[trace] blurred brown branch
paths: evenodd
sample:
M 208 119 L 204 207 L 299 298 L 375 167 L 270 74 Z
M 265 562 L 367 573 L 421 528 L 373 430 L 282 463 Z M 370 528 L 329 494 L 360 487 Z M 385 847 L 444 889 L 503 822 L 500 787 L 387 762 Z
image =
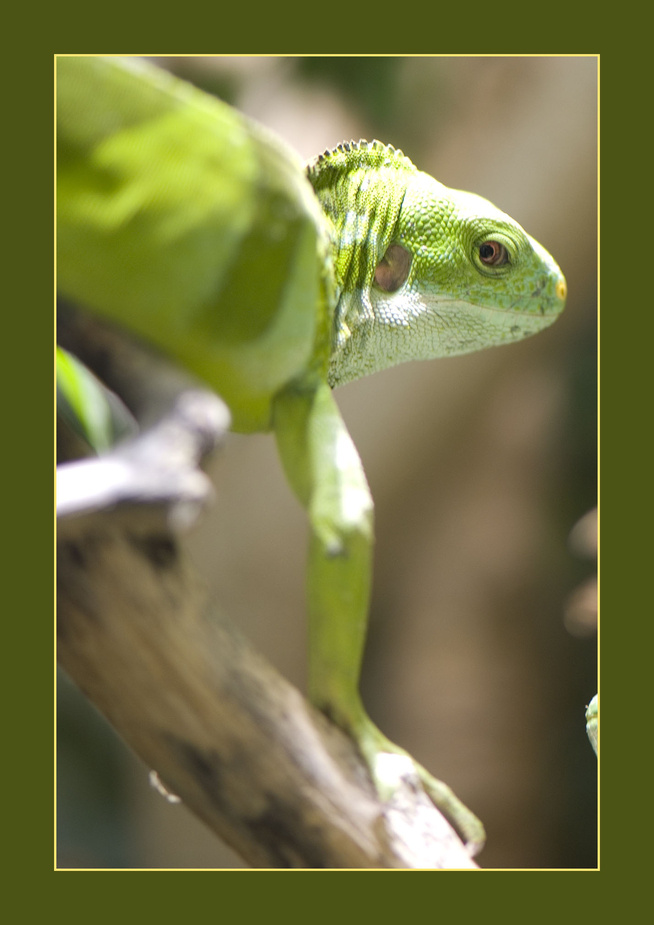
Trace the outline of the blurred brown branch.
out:
M 60 664 L 162 783 L 254 867 L 365 868 L 476 868 L 456 834 L 412 779 L 407 779 L 393 801 L 383 805 L 374 793 L 353 743 L 316 711 L 217 614 L 187 556 L 179 533 L 191 526 L 212 491 L 198 464 L 222 438 L 228 419 L 215 396 L 170 373 L 168 366 L 97 321 L 62 312 L 61 341 L 118 392 L 141 421 L 156 422 L 137 438 L 107 456 L 62 464 L 59 492 L 58 593 L 58 655 Z

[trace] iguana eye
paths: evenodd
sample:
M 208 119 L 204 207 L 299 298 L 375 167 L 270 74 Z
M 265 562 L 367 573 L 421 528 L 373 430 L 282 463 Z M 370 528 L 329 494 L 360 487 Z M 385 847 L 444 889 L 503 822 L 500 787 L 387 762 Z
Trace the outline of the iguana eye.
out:
M 411 253 L 399 244 L 393 244 L 388 247 L 382 259 L 375 269 L 374 279 L 379 288 L 387 292 L 396 292 L 405 282 L 408 277 L 411 264 Z
M 506 247 L 498 241 L 490 240 L 481 244 L 479 248 L 479 257 L 482 263 L 488 266 L 500 266 L 508 263 L 508 253 Z

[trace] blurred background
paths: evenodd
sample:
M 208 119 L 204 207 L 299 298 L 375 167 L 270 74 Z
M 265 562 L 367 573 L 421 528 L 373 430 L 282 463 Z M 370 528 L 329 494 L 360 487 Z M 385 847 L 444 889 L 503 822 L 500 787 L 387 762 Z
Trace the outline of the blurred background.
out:
M 484 868 L 588 868 L 597 864 L 597 762 L 585 735 L 584 709 L 597 689 L 596 568 L 597 414 L 597 61 L 595 57 L 177 57 L 152 59 L 271 127 L 306 159 L 344 140 L 375 137 L 401 148 L 417 165 L 447 185 L 480 193 L 519 221 L 559 262 L 568 280 L 568 308 L 552 328 L 522 343 L 461 357 L 401 366 L 341 389 L 335 394 L 363 461 L 376 505 L 375 586 L 362 688 L 369 712 L 385 733 L 446 782 L 485 823 L 489 843 L 477 860 Z M 217 500 L 190 540 L 194 556 L 226 613 L 292 683 L 305 688 L 304 572 L 307 523 L 282 476 L 271 436 L 233 436 L 213 466 Z M 59 678 L 58 763 L 58 867 L 241 868 L 243 863 L 182 806 L 169 803 L 148 784 L 148 772 L 62 673 Z

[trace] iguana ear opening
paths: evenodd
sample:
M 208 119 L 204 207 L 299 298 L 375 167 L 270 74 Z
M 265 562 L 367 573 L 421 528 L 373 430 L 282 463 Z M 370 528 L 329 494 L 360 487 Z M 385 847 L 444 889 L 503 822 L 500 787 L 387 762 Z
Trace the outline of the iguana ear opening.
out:
M 408 277 L 411 264 L 412 256 L 410 252 L 402 246 L 397 244 L 391 244 L 386 251 L 382 259 L 375 269 L 374 278 L 376 285 L 386 292 L 395 292 L 405 283 Z

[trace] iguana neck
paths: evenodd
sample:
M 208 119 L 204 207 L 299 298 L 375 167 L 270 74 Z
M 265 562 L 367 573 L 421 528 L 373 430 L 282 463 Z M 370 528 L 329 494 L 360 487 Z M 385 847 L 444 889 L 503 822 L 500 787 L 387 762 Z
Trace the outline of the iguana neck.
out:
M 332 229 L 334 265 L 337 301 L 334 318 L 332 348 L 334 361 L 343 354 L 353 329 L 375 322 L 369 294 L 377 271 L 383 273 L 382 263 L 394 236 L 408 180 L 417 170 L 410 160 L 399 150 L 378 141 L 345 143 L 316 157 L 307 167 L 307 174 Z M 346 378 L 355 378 L 369 371 L 361 369 Z

